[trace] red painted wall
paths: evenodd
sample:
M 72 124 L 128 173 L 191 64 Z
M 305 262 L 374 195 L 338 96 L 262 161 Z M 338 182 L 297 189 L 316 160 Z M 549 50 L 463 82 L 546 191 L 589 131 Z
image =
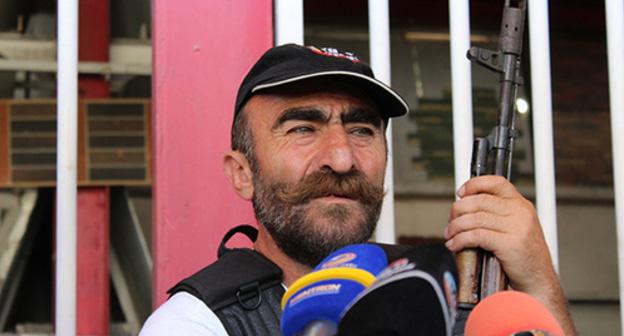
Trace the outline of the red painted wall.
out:
M 79 188 L 77 199 L 77 223 L 78 227 L 77 256 L 77 335 L 109 335 L 109 299 L 110 295 L 109 280 L 109 222 L 110 218 L 109 209 L 109 188 L 84 188 Z
M 257 58 L 272 45 L 272 0 L 207 1 L 203 0 L 172 1 L 168 0 L 154 0 L 152 4 L 153 18 L 153 141 L 154 159 L 153 194 L 154 228 L 152 245 L 154 260 L 154 307 L 160 305 L 166 297 L 166 290 L 180 280 L 216 259 L 216 251 L 222 235 L 233 226 L 254 221 L 251 205 L 238 199 L 223 175 L 222 156 L 230 147 L 229 137 L 236 91 L 243 76 Z
M 78 188 L 77 200 L 77 335 L 109 335 L 110 292 L 109 283 L 109 222 L 110 216 L 109 187 L 94 187 L 92 188 Z M 108 0 L 79 0 L 79 41 L 78 52 L 80 61 L 108 62 L 109 58 L 110 30 L 110 4 Z M 109 84 L 102 75 L 87 75 L 81 74 L 78 83 L 80 98 L 105 98 L 109 96 Z

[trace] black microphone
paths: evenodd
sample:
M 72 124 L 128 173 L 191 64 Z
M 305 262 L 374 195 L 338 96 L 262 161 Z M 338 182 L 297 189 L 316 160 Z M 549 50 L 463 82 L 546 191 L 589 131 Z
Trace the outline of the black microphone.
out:
M 446 247 L 440 244 L 429 244 L 416 247 L 408 251 L 400 258 L 391 263 L 378 277 L 375 283 L 358 295 L 342 314 L 338 330 L 339 336 L 387 336 L 440 335 L 451 336 L 455 321 L 457 302 L 457 273 L 454 256 Z

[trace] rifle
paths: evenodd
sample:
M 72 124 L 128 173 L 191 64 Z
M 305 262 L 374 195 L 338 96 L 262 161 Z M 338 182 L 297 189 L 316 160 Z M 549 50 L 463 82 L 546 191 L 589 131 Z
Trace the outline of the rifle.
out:
M 500 87 L 497 124 L 486 138 L 478 138 L 474 139 L 471 166 L 471 177 L 489 174 L 503 176 L 510 180 L 514 139 L 516 135 L 515 126 L 515 102 L 518 87 L 523 83 L 520 74 L 520 58 L 522 51 L 522 46 L 526 8 L 526 0 L 520 0 L 514 1 L 506 0 L 503 13 L 498 50 L 493 51 L 477 47 L 471 47 L 467 54 L 469 60 L 496 72 L 500 73 Z M 499 262 L 492 253 L 479 249 L 467 249 L 456 254 L 459 277 L 458 298 L 460 309 L 470 310 L 482 299 L 506 288 L 507 280 Z

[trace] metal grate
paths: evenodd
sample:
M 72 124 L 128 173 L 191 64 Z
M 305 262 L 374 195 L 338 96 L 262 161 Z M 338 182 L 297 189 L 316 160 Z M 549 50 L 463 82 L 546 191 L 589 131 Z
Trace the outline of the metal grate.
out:
M 80 185 L 148 185 L 150 181 L 150 113 L 148 100 L 108 99 L 110 100 L 85 100 L 80 102 L 78 124 L 78 181 Z M 0 132 L 0 187 L 19 186 L 50 186 L 55 184 L 56 174 L 56 102 L 52 100 L 38 101 L 10 101 L 0 101 L 0 130 L 7 130 Z
M 90 179 L 96 181 L 106 180 L 113 181 L 136 180 L 147 180 L 147 160 L 146 149 L 147 137 L 146 112 L 143 104 L 106 102 L 87 103 L 88 129 L 88 159 L 89 165 L 88 170 Z
M 11 163 L 10 172 L 13 182 L 31 182 L 52 181 L 56 178 L 56 105 L 52 102 L 44 102 L 42 103 L 9 103 L 9 118 Z

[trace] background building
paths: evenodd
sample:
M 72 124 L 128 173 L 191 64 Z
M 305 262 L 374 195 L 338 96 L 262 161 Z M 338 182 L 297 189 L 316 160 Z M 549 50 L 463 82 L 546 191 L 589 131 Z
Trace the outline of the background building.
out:
M 216 257 L 216 244 L 227 227 L 251 218 L 249 209 L 227 218 L 222 223 L 200 222 L 214 211 L 232 212 L 240 206 L 228 193 L 223 199 L 198 196 L 202 189 L 227 187 L 214 167 L 205 175 L 193 175 L 184 164 L 177 167 L 170 161 L 181 158 L 202 164 L 219 164 L 221 151 L 226 147 L 235 87 L 249 64 L 272 43 L 272 1 L 198 4 L 191 0 L 173 5 L 164 1 L 80 0 L 80 16 L 79 213 L 79 294 L 79 331 L 94 334 L 134 334 L 174 278 L 178 279 Z M 604 3 L 590 0 L 554 1 L 549 2 L 560 273 L 577 327 L 582 334 L 615 335 L 620 331 L 616 237 L 615 230 Z M 50 332 L 53 317 L 55 132 L 56 3 L 52 0 L 0 0 L 0 332 Z M 448 2 L 392 0 L 390 4 L 392 84 L 406 99 L 413 111 L 393 124 L 396 234 L 399 241 L 411 242 L 423 239 L 441 239 L 449 208 L 454 196 Z M 366 1 L 340 1 L 304 1 L 305 44 L 351 50 L 368 61 L 368 25 Z M 529 40 L 523 56 L 523 75 L 527 84 L 518 95 L 530 105 L 527 113 L 518 116 L 519 138 L 514 159 L 513 180 L 526 197 L 534 198 L 533 150 L 542 144 L 532 142 Z M 497 77 L 476 66 L 472 68 L 475 135 L 485 135 L 494 124 L 497 96 Z M 470 1 L 472 44 L 496 49 L 503 1 L 477 0 Z M 172 131 L 191 133 L 205 128 L 185 129 L 194 120 L 204 123 L 216 119 L 221 133 L 172 141 Z M 193 266 L 173 266 L 176 256 L 167 257 L 168 249 L 178 249 L 181 255 L 204 240 Z M 171 229 L 186 237 L 206 225 L 212 228 L 206 236 L 193 237 L 186 248 L 166 233 Z M 152 195 L 195 184 L 198 188 L 166 195 L 152 208 Z M 171 207 L 185 208 L 194 215 L 169 218 Z M 206 65 L 190 75 L 185 72 L 194 61 Z M 152 53 L 155 57 L 154 89 L 152 85 Z M 193 141 L 204 140 L 195 147 L 180 148 Z

